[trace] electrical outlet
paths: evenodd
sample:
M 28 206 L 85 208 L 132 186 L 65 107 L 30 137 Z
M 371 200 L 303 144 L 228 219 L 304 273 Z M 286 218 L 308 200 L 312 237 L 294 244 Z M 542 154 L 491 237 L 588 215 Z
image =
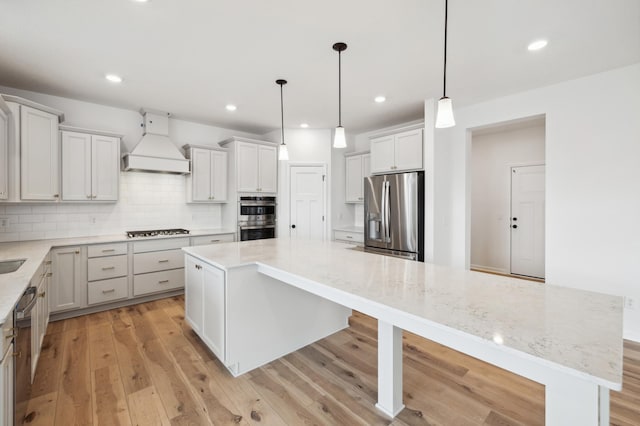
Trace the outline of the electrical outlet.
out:
M 5 231 L 8 225 L 9 218 L 7 217 L 0 217 L 0 230 Z
M 96 217 L 94 216 L 90 216 L 90 222 L 93 224 L 97 223 L 96 222 Z
M 625 309 L 632 310 L 636 310 L 637 306 L 636 302 L 634 298 L 628 297 L 626 296 L 624 299 L 625 305 L 624 303 Z

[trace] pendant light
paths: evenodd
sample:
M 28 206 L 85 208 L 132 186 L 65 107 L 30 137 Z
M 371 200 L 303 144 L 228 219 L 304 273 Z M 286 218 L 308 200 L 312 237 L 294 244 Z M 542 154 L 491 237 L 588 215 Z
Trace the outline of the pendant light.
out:
M 341 53 L 347 49 L 347 45 L 342 42 L 338 42 L 333 45 L 333 50 L 337 51 L 339 56 L 339 121 L 338 125 L 335 130 L 334 140 L 333 145 L 334 148 L 346 148 L 346 141 L 344 129 L 341 124 Z
M 279 160 L 285 161 L 289 161 L 288 151 L 287 147 L 285 143 L 284 132 L 284 123 L 283 100 L 283 85 L 287 84 L 287 81 L 283 79 L 279 79 L 275 81 L 280 87 L 281 109 L 281 143 L 279 149 Z
M 438 102 L 438 108 L 435 127 L 438 128 L 445 128 L 455 126 L 455 121 L 452 108 L 452 100 L 446 96 L 446 71 L 447 49 L 447 32 L 448 10 L 448 0 L 445 0 L 445 10 L 444 45 L 444 62 L 443 95 Z

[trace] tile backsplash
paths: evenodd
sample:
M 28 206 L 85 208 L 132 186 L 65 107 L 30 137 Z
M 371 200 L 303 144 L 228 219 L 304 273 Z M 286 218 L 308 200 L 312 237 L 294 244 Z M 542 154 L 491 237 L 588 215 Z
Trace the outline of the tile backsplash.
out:
M 121 172 L 119 201 L 115 203 L 0 203 L 0 242 L 101 235 L 121 234 L 128 230 L 139 230 L 163 228 L 208 229 L 221 227 L 221 207 L 217 204 L 186 204 L 186 185 L 184 176 L 133 172 Z

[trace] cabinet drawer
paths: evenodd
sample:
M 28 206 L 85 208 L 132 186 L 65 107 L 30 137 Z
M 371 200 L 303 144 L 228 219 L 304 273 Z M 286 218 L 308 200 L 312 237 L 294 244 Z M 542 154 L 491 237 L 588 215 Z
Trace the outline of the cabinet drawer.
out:
M 335 240 L 345 241 L 347 242 L 364 243 L 364 238 L 363 233 L 354 232 L 340 231 L 334 231 Z
M 112 256 L 88 259 L 88 281 L 93 281 L 125 276 L 127 275 L 127 255 L 121 255 L 117 256 Z
M 184 268 L 167 271 L 155 272 L 146 274 L 134 275 L 134 296 L 138 296 L 146 294 L 171 290 L 184 287 Z
M 127 277 L 118 278 L 98 281 L 88 283 L 88 305 L 103 303 L 126 298 L 128 297 Z
M 178 249 L 189 246 L 189 240 L 188 236 L 183 238 L 178 238 L 162 239 L 150 241 L 138 241 L 133 243 L 133 253 L 141 253 L 148 252 L 165 250 Z
M 88 246 L 88 258 L 119 255 L 127 254 L 127 243 L 116 243 L 112 244 L 108 244 L 92 245 Z
M 184 252 L 180 249 L 171 250 L 134 254 L 134 274 L 139 274 L 166 270 L 180 268 L 184 268 Z
M 227 242 L 231 242 L 235 241 L 235 234 L 221 234 L 219 235 L 215 235 L 192 237 L 191 240 L 191 245 L 193 246 L 206 245 Z

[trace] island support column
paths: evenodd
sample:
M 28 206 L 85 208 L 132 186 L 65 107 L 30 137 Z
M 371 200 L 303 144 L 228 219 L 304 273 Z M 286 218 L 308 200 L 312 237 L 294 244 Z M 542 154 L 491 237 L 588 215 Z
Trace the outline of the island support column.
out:
M 545 425 L 550 426 L 578 425 L 585 426 L 609 426 L 609 389 L 605 388 L 568 374 L 556 373 L 545 386 Z
M 402 392 L 402 329 L 401 329 L 378 319 L 378 400 L 376 407 L 390 417 L 395 417 L 405 407 L 403 403 Z

